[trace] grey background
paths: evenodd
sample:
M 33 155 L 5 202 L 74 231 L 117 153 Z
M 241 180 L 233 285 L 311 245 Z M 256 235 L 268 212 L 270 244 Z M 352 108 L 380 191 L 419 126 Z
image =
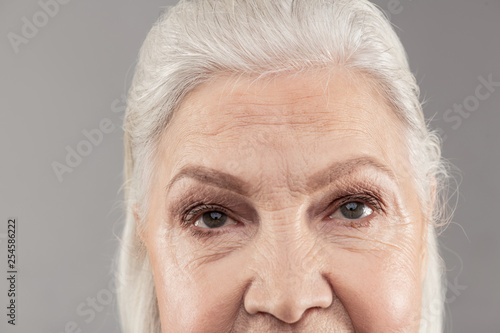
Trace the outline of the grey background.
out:
M 3 0 L 0 4 L 0 268 L 0 332 L 66 332 L 73 322 L 84 332 L 118 332 L 116 307 L 109 283 L 111 276 L 111 266 L 117 245 L 115 234 L 119 233 L 122 214 L 120 193 L 123 152 L 121 126 L 124 105 L 120 100 L 129 84 L 138 50 L 149 29 L 160 13 L 171 1 L 74 1 L 61 5 L 58 12 L 25 44 L 21 44 L 17 54 L 8 39 L 9 32 L 22 35 L 23 17 L 31 21 L 43 9 L 36 0 Z M 473 101 L 480 76 L 500 83 L 500 0 L 440 0 L 376 0 L 377 4 L 390 15 L 409 54 L 411 64 L 426 100 L 425 113 L 446 136 L 443 153 L 460 169 L 463 177 L 455 217 L 442 236 L 443 254 L 447 261 L 450 287 L 448 291 L 449 327 L 451 332 L 498 332 L 500 323 L 500 244 L 499 240 L 500 166 L 500 86 L 461 120 L 445 118 L 446 111 L 455 105 Z M 17 324 L 14 328 L 6 324 L 6 224 L 8 216 L 18 218 L 18 274 Z M 53 162 L 65 163 L 67 145 L 74 150 L 85 137 L 82 131 L 96 129 L 105 117 L 117 128 L 111 133 L 104 134 L 102 139 L 71 173 L 64 173 L 60 182 L 53 170 Z M 96 300 L 95 308 L 91 307 L 92 298 Z

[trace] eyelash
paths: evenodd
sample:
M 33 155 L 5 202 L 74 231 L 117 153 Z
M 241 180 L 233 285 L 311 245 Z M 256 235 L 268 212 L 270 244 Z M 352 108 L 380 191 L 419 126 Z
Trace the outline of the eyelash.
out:
M 208 204 L 202 203 L 199 205 L 195 205 L 195 207 L 190 209 L 188 208 L 184 215 L 183 220 L 184 222 L 189 223 L 193 221 L 199 214 L 199 213 L 214 210 L 220 211 L 227 214 L 227 210 L 220 206 L 213 204 Z
M 357 194 L 353 195 L 348 195 L 341 197 L 333 201 L 332 204 L 335 204 L 335 210 L 339 208 L 342 205 L 346 203 L 354 201 L 358 201 L 371 206 L 377 211 L 381 210 L 381 208 L 380 201 L 373 196 L 374 195 L 360 194 Z
M 350 202 L 360 202 L 364 204 L 369 206 L 374 212 L 379 212 L 383 210 L 381 206 L 380 201 L 371 195 L 361 194 L 357 194 L 355 195 L 348 195 L 337 199 L 333 201 L 334 208 L 330 214 L 332 214 L 339 209 L 343 205 Z M 369 221 L 360 222 L 360 220 L 351 220 L 353 221 L 345 220 L 347 221 L 342 225 L 349 228 L 356 228 L 369 226 Z
M 204 230 L 192 228 L 193 222 L 199 218 L 203 214 L 210 211 L 218 211 L 223 213 L 230 217 L 231 213 L 223 207 L 216 204 L 196 203 L 183 210 L 182 219 L 182 227 L 191 229 L 190 231 L 194 237 L 202 238 L 206 238 L 219 235 L 228 232 L 221 228 Z M 378 212 L 382 210 L 381 204 L 379 199 L 375 198 L 373 194 L 358 193 L 358 194 L 341 196 L 330 203 L 328 207 L 334 205 L 334 209 L 330 211 L 328 215 L 332 214 L 344 204 L 350 202 L 357 201 L 370 206 L 374 212 Z M 369 223 L 365 224 L 360 224 L 358 220 L 344 223 L 345 228 L 346 227 L 354 228 L 369 225 Z
M 230 212 L 224 208 L 218 205 L 212 204 L 199 203 L 192 205 L 186 209 L 182 216 L 182 225 L 184 228 L 188 228 L 193 225 L 195 219 L 206 212 L 213 211 L 218 211 L 228 215 Z M 212 229 L 210 230 L 203 230 L 192 228 L 190 228 L 192 235 L 199 238 L 207 238 L 215 235 L 219 235 L 226 232 L 226 231 Z

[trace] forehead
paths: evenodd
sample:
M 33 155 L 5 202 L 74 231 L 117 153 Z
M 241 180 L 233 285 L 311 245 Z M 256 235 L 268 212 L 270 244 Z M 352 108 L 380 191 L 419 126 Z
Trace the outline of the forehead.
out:
M 314 72 L 292 76 L 277 77 L 266 81 L 243 77 L 237 78 L 221 77 L 200 85 L 186 96 L 170 123 L 160 143 L 160 151 L 165 155 L 162 160 L 171 177 L 176 171 L 189 164 L 203 165 L 233 174 L 237 171 L 249 173 L 252 168 L 258 168 L 260 175 L 266 167 L 279 164 L 282 168 L 313 171 L 334 161 L 369 156 L 392 169 L 405 162 L 405 153 L 399 120 L 368 78 L 339 70 L 334 72 Z
M 387 123 L 397 119 L 373 85 L 373 81 L 364 76 L 338 70 L 334 72 L 312 72 L 299 75 L 278 77 L 267 80 L 261 80 L 244 77 L 232 78 L 223 76 L 198 86 L 184 99 L 174 117 L 183 123 L 187 120 L 205 131 L 201 134 L 215 135 L 227 129 L 229 124 L 235 127 L 256 126 L 262 129 L 272 129 L 274 133 L 277 125 L 286 125 L 288 131 L 297 130 L 311 132 L 328 130 L 333 126 L 342 125 L 341 120 L 351 119 L 360 126 L 378 119 Z

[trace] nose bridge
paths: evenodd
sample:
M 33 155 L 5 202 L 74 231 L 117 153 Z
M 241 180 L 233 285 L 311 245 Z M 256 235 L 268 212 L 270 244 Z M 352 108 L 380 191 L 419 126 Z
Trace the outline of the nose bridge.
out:
M 277 209 L 262 213 L 262 220 L 259 235 L 255 244 L 264 259 L 258 262 L 270 272 L 281 274 L 285 272 L 289 272 L 288 276 L 291 277 L 300 273 L 306 271 L 305 267 L 312 265 L 311 256 L 317 248 L 316 240 L 307 223 L 302 220 L 300 208 L 296 206 L 291 205 L 286 208 Z
M 289 323 L 293 323 L 300 320 L 304 312 L 311 308 L 326 308 L 330 306 L 334 297 L 329 284 L 323 275 L 319 248 L 314 234 L 308 229 L 307 225 L 295 219 L 288 213 L 288 220 L 284 214 L 278 221 L 269 221 L 255 243 L 257 256 L 251 266 L 253 274 L 250 285 L 245 296 L 245 307 L 248 313 L 253 314 L 260 312 L 268 313 L 282 321 Z M 267 222 L 263 220 L 263 224 Z
M 317 245 L 313 234 L 306 227 L 292 221 L 285 221 L 284 223 L 271 226 L 268 231 L 269 235 L 262 243 L 265 243 L 261 246 L 267 247 L 267 259 L 269 263 L 276 268 L 270 271 L 279 275 L 283 283 L 284 278 L 283 274 L 286 273 L 288 277 L 294 281 L 299 277 L 305 278 L 306 273 L 314 271 L 314 266 L 319 264 L 319 261 L 314 262 L 313 257 L 319 258 L 314 254 L 317 250 Z

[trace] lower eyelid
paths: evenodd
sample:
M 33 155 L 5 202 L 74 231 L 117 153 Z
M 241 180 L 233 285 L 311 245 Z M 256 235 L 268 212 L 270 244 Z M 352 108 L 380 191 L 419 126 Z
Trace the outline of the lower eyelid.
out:
M 339 227 L 351 229 L 364 228 L 372 226 L 372 221 L 374 217 L 372 212 L 372 214 L 359 219 L 336 218 L 331 219 L 327 217 L 327 220 L 323 224 L 324 227 L 330 227 L 337 228 Z

